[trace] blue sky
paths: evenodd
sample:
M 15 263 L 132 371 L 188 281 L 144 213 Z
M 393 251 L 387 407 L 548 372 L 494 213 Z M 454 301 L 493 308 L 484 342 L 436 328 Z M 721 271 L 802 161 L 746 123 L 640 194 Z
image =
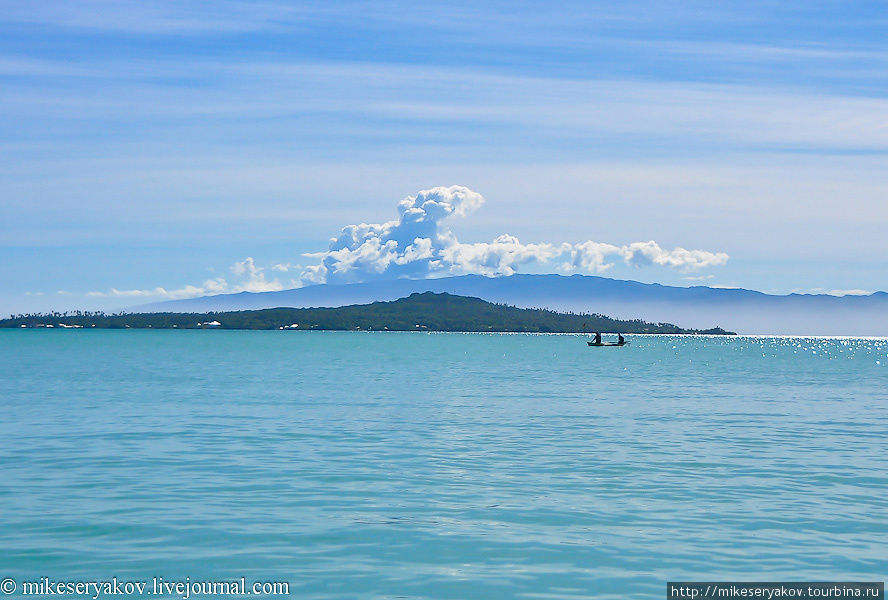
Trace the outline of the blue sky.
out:
M 462 258 L 446 265 L 469 272 L 504 233 L 520 240 L 509 256 L 570 247 L 559 259 L 512 264 L 521 272 L 559 271 L 587 240 L 614 248 L 607 263 L 576 260 L 571 272 L 600 272 L 609 276 L 674 284 L 740 286 L 774 292 L 888 289 L 885 231 L 888 224 L 888 11 L 878 2 L 431 3 L 132 2 L 0 2 L 0 311 L 119 307 L 202 291 L 276 288 L 303 284 L 306 271 L 346 225 L 397 221 L 400 200 L 436 186 L 464 186 L 484 197 L 470 212 L 447 217 L 437 235 Z M 655 240 L 664 260 L 635 260 L 631 244 Z M 675 247 L 728 256 L 728 260 L 673 261 Z M 343 248 L 349 261 L 366 242 L 391 239 L 376 231 Z

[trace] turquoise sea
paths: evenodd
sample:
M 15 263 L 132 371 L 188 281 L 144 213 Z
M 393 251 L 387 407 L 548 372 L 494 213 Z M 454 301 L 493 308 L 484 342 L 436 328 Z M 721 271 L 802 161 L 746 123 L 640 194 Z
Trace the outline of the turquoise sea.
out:
M 2 330 L 0 339 L 0 576 L 22 581 L 127 578 L 284 580 L 295 598 L 664 598 L 666 580 L 885 580 L 888 565 L 888 339 L 632 336 L 625 348 L 588 348 L 580 336 L 260 331 Z

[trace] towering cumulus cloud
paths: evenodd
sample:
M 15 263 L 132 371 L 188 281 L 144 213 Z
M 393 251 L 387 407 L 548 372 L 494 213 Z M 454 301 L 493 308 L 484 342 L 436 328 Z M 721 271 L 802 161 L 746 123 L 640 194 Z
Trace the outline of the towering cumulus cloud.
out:
M 506 234 L 498 236 L 492 242 L 461 243 L 448 226 L 453 217 L 465 217 L 485 202 L 481 195 L 463 186 L 449 186 L 424 190 L 401 201 L 398 206 L 399 218 L 382 224 L 359 224 L 344 227 L 338 237 L 332 239 L 328 251 L 306 255 L 320 260 L 320 264 L 306 268 L 301 277 L 304 283 L 345 283 L 375 279 L 418 278 L 435 275 L 481 274 L 490 276 L 514 274 L 520 265 L 534 262 L 546 265 L 557 260 L 559 271 L 600 273 L 612 266 L 614 257 L 634 266 L 662 266 L 688 271 L 726 264 L 728 254 L 678 248 L 666 251 L 653 241 L 639 242 L 621 246 L 591 241 L 579 243 L 521 243 L 516 237 Z
M 327 252 L 310 255 L 322 258 L 321 264 L 306 270 L 302 278 L 315 282 L 349 282 L 375 278 L 420 277 L 443 268 L 444 251 L 458 244 L 454 235 L 441 223 L 450 216 L 464 216 L 478 208 L 485 201 L 481 195 L 461 186 L 431 188 L 406 198 L 398 204 L 399 219 L 381 224 L 361 224 L 345 226 L 338 237 L 333 239 Z

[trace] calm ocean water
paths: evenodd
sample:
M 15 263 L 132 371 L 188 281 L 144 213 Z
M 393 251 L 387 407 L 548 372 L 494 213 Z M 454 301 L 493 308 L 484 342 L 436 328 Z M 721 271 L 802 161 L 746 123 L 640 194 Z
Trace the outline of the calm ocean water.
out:
M 663 598 L 666 580 L 885 580 L 888 562 L 888 340 L 673 337 L 631 337 L 631 347 L 592 349 L 578 336 L 246 331 L 0 331 L 0 577 L 23 579 L 186 578 L 285 580 L 298 598 Z

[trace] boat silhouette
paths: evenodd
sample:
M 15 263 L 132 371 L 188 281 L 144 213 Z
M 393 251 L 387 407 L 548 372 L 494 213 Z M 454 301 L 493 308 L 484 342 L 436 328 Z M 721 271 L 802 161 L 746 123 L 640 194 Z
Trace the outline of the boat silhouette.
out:
M 601 333 L 597 332 L 592 340 L 587 341 L 587 345 L 591 347 L 620 347 L 629 344 L 622 335 L 618 333 L 618 341 L 614 342 L 602 342 Z

